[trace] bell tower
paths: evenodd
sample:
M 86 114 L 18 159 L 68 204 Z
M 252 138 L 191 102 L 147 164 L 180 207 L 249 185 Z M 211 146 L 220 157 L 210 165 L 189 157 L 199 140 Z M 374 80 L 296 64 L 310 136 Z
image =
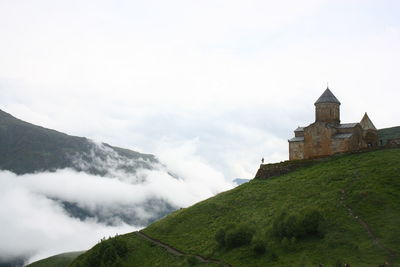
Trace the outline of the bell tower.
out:
M 339 100 L 335 97 L 328 87 L 327 88 L 314 104 L 315 106 L 315 111 L 316 117 L 315 121 L 318 122 L 322 122 L 340 124 L 340 104 Z

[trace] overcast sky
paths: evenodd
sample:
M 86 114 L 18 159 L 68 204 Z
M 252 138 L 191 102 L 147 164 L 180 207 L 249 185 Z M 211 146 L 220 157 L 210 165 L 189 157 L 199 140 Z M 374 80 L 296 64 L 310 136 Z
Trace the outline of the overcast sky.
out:
M 366 111 L 378 128 L 400 125 L 397 109 L 400 93 L 398 78 L 400 55 L 400 1 L 368 0 L 242 1 L 227 0 L 175 1 L 36 0 L 1 0 L 0 5 L 0 109 L 24 120 L 75 135 L 82 136 L 147 153 L 174 156 L 170 151 L 190 149 L 190 155 L 221 174 L 228 180 L 239 177 L 252 179 L 263 156 L 269 162 L 287 159 L 288 141 L 296 127 L 307 125 L 314 120 L 314 102 L 323 92 L 328 81 L 332 91 L 341 102 L 342 122 L 358 122 Z
M 378 129 L 400 125 L 398 107 L 400 96 L 399 74 L 400 66 L 400 1 L 370 0 L 282 0 L 278 1 L 256 0 L 237 1 L 233 0 L 148 0 L 144 1 L 94 0 L 0 0 L 0 108 L 23 120 L 60 131 L 155 155 L 182 179 L 178 181 L 165 172 L 153 171 L 146 173 L 149 182 L 143 185 L 130 184 L 129 177 L 121 177 L 117 180 L 103 179 L 69 170 L 20 176 L 0 171 L 0 228 L 8 230 L 1 232 L 0 259 L 24 256 L 32 260 L 66 251 L 89 248 L 103 236 L 132 231 L 138 228 L 123 224 L 114 226 L 71 218 L 50 196 L 75 202 L 80 205 L 114 210 L 120 204 L 136 204 L 150 196 L 160 196 L 175 205 L 184 207 L 232 187 L 232 178 L 253 178 L 262 157 L 269 163 L 288 159 L 288 139 L 292 137 L 295 128 L 314 122 L 314 103 L 326 88 L 327 83 L 341 103 L 342 122 L 359 122 L 366 111 Z M 47 221 L 57 222 L 50 226 Z

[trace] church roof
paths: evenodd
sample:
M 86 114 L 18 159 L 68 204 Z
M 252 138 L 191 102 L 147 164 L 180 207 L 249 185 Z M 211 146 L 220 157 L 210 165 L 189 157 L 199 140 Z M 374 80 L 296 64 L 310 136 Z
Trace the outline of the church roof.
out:
M 304 142 L 304 137 L 294 137 L 288 140 L 290 142 Z
M 336 103 L 340 105 L 341 103 L 339 101 L 333 94 L 328 87 L 324 92 L 318 99 L 314 104 L 325 103 Z
M 336 139 L 346 139 L 351 137 L 352 135 L 352 133 L 341 133 L 334 135 L 333 138 Z
M 356 127 L 358 123 L 343 123 L 345 124 L 341 124 L 337 126 L 335 127 L 337 128 L 344 129 L 348 128 L 352 128 Z
M 293 131 L 295 132 L 300 132 L 304 131 L 304 127 L 300 127 L 300 126 Z
M 366 112 L 362 119 L 360 123 L 362 127 L 364 130 L 368 130 L 372 129 L 373 130 L 377 130 L 376 128 L 368 116 Z

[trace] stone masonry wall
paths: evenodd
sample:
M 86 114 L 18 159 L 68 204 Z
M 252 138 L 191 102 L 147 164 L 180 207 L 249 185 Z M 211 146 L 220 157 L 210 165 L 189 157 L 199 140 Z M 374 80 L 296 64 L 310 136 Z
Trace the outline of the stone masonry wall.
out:
M 283 175 L 296 170 L 300 168 L 310 166 L 318 163 L 327 159 L 319 159 L 317 160 L 298 160 L 286 161 L 278 163 L 266 164 L 261 164 L 259 169 L 254 179 L 266 179 L 274 176 L 278 176 Z
M 304 135 L 305 140 L 304 151 L 304 159 L 316 158 L 325 156 L 332 155 L 331 147 L 332 137 L 335 133 L 336 129 L 332 127 L 328 127 L 327 123 L 320 122 L 316 122 L 305 128 Z
M 289 160 L 296 160 L 303 159 L 304 157 L 304 142 L 300 142 L 302 141 L 298 142 L 289 142 Z

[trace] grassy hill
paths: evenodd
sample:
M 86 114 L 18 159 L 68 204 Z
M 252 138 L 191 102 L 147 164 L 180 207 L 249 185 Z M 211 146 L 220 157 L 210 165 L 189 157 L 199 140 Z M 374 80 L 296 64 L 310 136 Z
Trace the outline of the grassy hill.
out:
M 193 265 L 220 266 L 225 264 L 199 262 L 193 255 L 195 254 L 220 260 L 226 263 L 225 266 L 317 266 L 320 262 L 326 266 L 343 266 L 348 263 L 352 266 L 377 266 L 387 261 L 396 267 L 400 262 L 400 165 L 400 149 L 389 149 L 371 152 L 333 157 L 331 160 L 284 175 L 264 180 L 253 180 L 238 187 L 196 204 L 189 208 L 179 210 L 145 228 L 143 233 L 183 252 L 183 256 L 176 255 L 134 233 L 103 241 L 77 259 L 69 266 L 188 266 Z
M 41 260 L 35 262 L 26 266 L 27 267 L 56 267 L 54 266 L 61 267 L 66 267 L 77 257 L 83 253 L 85 252 L 83 251 L 79 252 L 73 252 L 65 253 L 57 255 Z

